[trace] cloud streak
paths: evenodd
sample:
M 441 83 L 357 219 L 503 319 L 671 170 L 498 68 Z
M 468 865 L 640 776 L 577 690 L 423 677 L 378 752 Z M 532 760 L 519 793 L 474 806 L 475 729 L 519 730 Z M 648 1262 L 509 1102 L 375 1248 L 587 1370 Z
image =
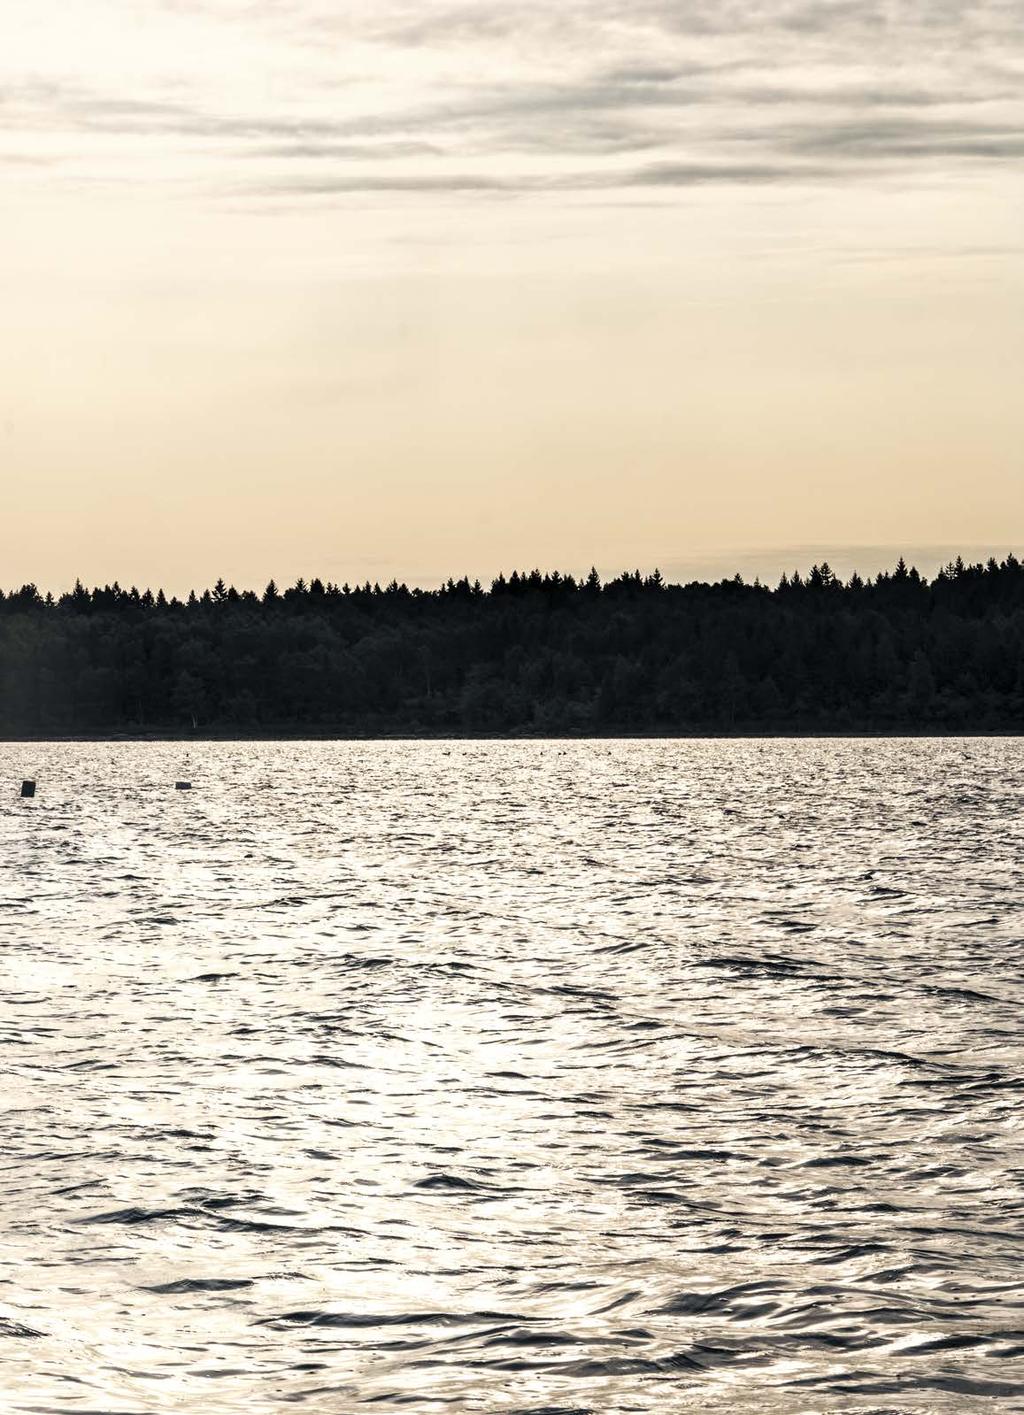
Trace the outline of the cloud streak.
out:
M 688 164 L 664 163 L 606 173 L 586 171 L 566 172 L 553 177 L 533 176 L 499 179 L 480 172 L 398 175 L 359 175 L 328 178 L 302 177 L 284 180 L 271 190 L 278 195 L 349 195 L 361 193 L 433 193 L 437 194 L 490 193 L 501 195 L 627 190 L 636 188 L 667 189 L 719 185 L 763 185 L 790 182 L 813 182 L 830 179 L 832 169 L 807 163 Z

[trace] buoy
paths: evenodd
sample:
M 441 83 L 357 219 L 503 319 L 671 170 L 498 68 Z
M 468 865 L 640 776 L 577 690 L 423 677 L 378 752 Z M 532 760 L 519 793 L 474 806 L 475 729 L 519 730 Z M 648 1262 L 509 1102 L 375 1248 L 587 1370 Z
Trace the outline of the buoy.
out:
M 21 798 L 34 798 L 36 787 L 36 781 L 27 779 L 23 781 L 21 788 Z
M 177 781 L 175 784 L 175 789 L 179 791 L 186 791 L 192 789 L 190 781 Z

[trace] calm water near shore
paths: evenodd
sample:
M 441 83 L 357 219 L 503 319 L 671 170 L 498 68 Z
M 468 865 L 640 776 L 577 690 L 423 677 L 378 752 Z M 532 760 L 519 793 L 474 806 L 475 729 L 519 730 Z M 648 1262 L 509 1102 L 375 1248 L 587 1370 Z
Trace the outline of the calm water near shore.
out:
M 1024 1411 L 1024 739 L 23 744 L 0 745 L 0 1410 L 68 1415 L 389 1410 L 615 1415 L 620 1412 Z M 36 800 L 16 799 L 23 776 L 39 778 Z

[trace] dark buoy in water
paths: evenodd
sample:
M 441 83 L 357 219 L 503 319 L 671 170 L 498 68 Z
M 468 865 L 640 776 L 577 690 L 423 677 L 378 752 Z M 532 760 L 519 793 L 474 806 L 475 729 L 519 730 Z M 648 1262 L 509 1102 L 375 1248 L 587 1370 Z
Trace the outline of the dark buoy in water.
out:
M 36 781 L 27 779 L 23 781 L 21 788 L 21 799 L 34 798 L 36 789 Z
M 191 782 L 187 781 L 176 781 L 175 788 L 178 791 L 187 791 L 192 789 Z

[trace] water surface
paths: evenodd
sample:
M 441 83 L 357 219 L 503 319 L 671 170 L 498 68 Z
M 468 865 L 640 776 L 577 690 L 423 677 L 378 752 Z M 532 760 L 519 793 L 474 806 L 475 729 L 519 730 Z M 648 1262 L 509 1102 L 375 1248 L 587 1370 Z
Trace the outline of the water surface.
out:
M 0 1384 L 4 1411 L 131 1414 L 397 1410 L 613 1415 L 617 1412 L 1024 1410 L 1024 972 L 1021 872 L 1024 740 L 13 745 L 0 747 L 0 1227 Z M 22 775 L 39 777 L 35 801 L 15 799 Z

